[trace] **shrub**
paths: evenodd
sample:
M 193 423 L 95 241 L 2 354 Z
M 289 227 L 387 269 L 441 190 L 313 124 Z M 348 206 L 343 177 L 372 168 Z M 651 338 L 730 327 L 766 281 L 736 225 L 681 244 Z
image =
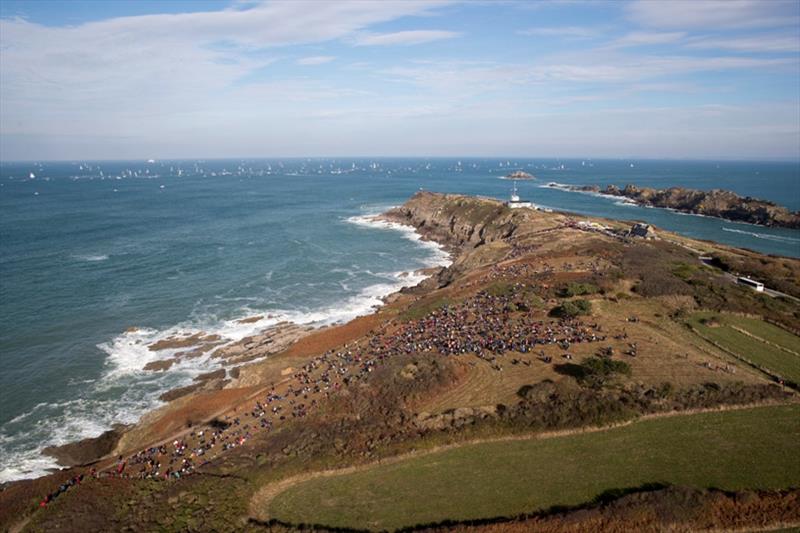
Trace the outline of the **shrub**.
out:
M 499 281 L 492 284 L 485 289 L 485 292 L 492 296 L 510 296 L 514 294 L 515 288 L 513 284 L 511 283 Z
M 582 315 L 587 315 L 591 313 L 591 301 L 580 299 L 565 302 L 550 311 L 551 316 L 563 318 L 570 318 Z
M 615 360 L 605 357 L 598 357 L 594 356 L 586 359 L 581 363 L 581 373 L 577 378 L 580 384 L 595 388 L 600 388 L 612 377 L 616 374 L 621 374 L 627 376 L 631 376 L 631 370 L 629 365 L 623 361 Z
M 590 283 L 576 283 L 572 282 L 574 283 L 569 283 L 566 287 L 561 290 L 561 296 L 568 297 L 592 294 L 599 292 L 599 288 L 595 285 Z

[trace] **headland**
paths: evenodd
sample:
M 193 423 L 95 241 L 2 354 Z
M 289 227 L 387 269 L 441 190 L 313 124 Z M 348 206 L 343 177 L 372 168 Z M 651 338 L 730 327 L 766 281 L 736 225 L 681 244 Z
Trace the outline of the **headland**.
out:
M 312 524 L 317 528 L 465 530 L 583 530 L 605 519 L 621 530 L 639 527 L 740 529 L 800 524 L 798 453 L 800 358 L 800 261 L 689 239 L 653 227 L 649 239 L 627 222 L 507 207 L 492 199 L 420 192 L 381 219 L 410 227 L 451 251 L 452 265 L 436 269 L 422 283 L 391 295 L 375 313 L 317 331 L 286 323 L 225 348 L 212 336 L 170 339 L 150 349 L 181 348 L 185 358 L 212 350 L 231 365 L 166 398 L 167 403 L 132 426 L 53 452 L 71 467 L 34 480 L 9 483 L 0 490 L 0 528 L 26 531 L 133 530 L 290 531 Z M 765 295 L 735 282 L 738 275 L 750 276 L 777 292 Z M 644 463 L 655 446 L 665 468 Z M 742 445 L 714 454 L 716 441 Z M 564 481 L 561 485 L 527 481 L 539 476 Z M 385 494 L 374 487 L 375 478 L 390 490 Z M 466 480 L 454 474 L 465 470 L 475 474 Z
M 639 205 L 671 209 L 681 212 L 714 217 L 735 221 L 772 227 L 780 227 L 800 229 L 800 213 L 791 211 L 770 201 L 741 196 L 731 191 L 717 189 L 706 191 L 676 187 L 665 189 L 655 189 L 628 184 L 623 189 L 611 184 L 604 188 L 595 185 L 567 187 L 571 190 L 596 193 L 628 199 Z

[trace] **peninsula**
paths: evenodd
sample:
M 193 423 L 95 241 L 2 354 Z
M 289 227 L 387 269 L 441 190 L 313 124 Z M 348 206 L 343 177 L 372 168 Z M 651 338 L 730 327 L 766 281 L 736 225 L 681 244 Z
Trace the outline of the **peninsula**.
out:
M 800 524 L 800 402 L 800 306 L 800 260 L 765 255 L 679 236 L 658 228 L 656 238 L 643 238 L 626 222 L 526 209 L 510 209 L 498 200 L 421 192 L 381 217 L 414 228 L 424 238 L 446 246 L 454 261 L 418 285 L 393 294 L 377 311 L 340 326 L 310 330 L 287 323 L 228 347 L 209 335 L 169 339 L 190 357 L 209 352 L 220 359 L 220 370 L 165 398 L 164 405 L 137 423 L 51 453 L 62 458 L 65 469 L 37 479 L 12 482 L 0 487 L 0 531 L 202 531 L 393 530 L 498 532 L 503 531 L 592 531 L 600 524 L 611 530 L 742 530 L 791 527 Z M 772 296 L 738 284 L 733 271 L 788 294 Z
M 769 226 L 800 229 L 800 212 L 793 212 L 770 201 L 740 196 L 730 191 L 716 189 L 705 191 L 675 187 L 664 189 L 646 188 L 628 184 L 623 189 L 611 184 L 602 189 L 595 185 L 572 188 L 584 192 L 592 192 L 627 198 L 641 205 L 673 209 L 677 211 L 721 218 L 733 221 Z

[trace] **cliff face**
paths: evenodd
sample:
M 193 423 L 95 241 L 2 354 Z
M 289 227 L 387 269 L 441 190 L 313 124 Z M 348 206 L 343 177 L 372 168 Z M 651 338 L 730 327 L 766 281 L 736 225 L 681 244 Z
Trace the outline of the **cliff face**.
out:
M 709 191 L 703 191 L 678 187 L 666 189 L 640 188 L 633 185 L 628 185 L 622 189 L 612 184 L 602 190 L 598 187 L 585 187 L 581 189 L 628 198 L 642 205 L 675 209 L 679 211 L 762 225 L 800 229 L 800 213 L 789 210 L 772 202 L 748 197 L 742 197 L 730 191 L 716 189 Z
M 520 214 L 511 210 L 498 201 L 457 195 L 419 192 L 401 206 L 393 209 L 383 215 L 385 219 L 404 224 L 413 226 L 426 237 L 452 248 L 464 249 L 475 248 L 485 244 L 509 238 L 516 231 Z

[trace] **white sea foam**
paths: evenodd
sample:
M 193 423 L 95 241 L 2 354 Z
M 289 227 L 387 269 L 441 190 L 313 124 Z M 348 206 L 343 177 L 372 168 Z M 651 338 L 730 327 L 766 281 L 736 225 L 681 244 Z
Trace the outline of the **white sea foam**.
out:
M 108 260 L 110 256 L 103 254 L 87 254 L 85 255 L 78 255 L 74 256 L 77 260 L 89 262 L 96 262 Z
M 723 227 L 722 230 L 728 232 L 742 234 L 761 239 L 787 243 L 800 243 L 800 238 L 796 238 L 784 236 L 763 233 L 747 231 L 733 228 Z
M 405 225 L 381 219 L 376 214 L 369 214 L 346 218 L 346 221 L 361 226 L 374 229 L 400 231 L 405 238 L 414 242 L 430 251 L 430 255 L 426 262 L 427 266 L 448 266 L 453 263 L 450 255 L 444 250 L 443 246 L 436 242 L 423 240 L 422 237 L 413 226 Z
M 595 191 L 581 190 L 574 187 L 576 186 L 555 182 L 548 182 L 550 183 L 539 185 L 540 188 L 555 189 L 567 192 L 572 192 L 606 199 L 613 200 L 615 205 L 628 207 L 635 206 L 639 206 L 635 201 L 627 198 Z M 641 206 L 639 207 L 651 207 L 649 206 Z
M 164 329 L 142 328 L 126 331 L 97 347 L 107 354 L 103 375 L 92 383 L 87 382 L 81 397 L 58 403 L 41 403 L 7 423 L 0 434 L 0 482 L 41 476 L 58 467 L 56 460 L 41 454 L 43 448 L 97 436 L 119 423 L 128 424 L 137 422 L 142 415 L 162 404 L 158 397 L 167 390 L 189 384 L 197 375 L 220 367 L 220 360 L 211 358 L 212 350 L 198 358 L 180 358 L 167 372 L 145 372 L 144 367 L 150 362 L 169 359 L 187 348 L 152 351 L 149 347 L 158 341 L 198 334 L 219 335 L 224 343 L 229 344 L 258 333 L 280 322 L 288 321 L 300 325 L 321 326 L 344 322 L 371 313 L 384 303 L 382 298 L 405 287 L 414 286 L 427 277 L 419 272 L 370 272 L 355 269 L 346 271 L 350 279 L 363 272 L 383 281 L 365 287 L 356 294 L 320 309 L 267 310 L 247 306 L 240 309 L 240 316 L 223 321 L 214 316 L 205 316 Z M 422 263 L 426 266 L 449 266 L 451 258 L 438 243 L 423 240 L 413 227 L 376 219 L 374 214 L 348 218 L 347 222 L 375 230 L 396 231 L 428 252 Z M 84 261 L 102 261 L 108 256 L 81 256 Z M 241 318 L 264 316 L 257 321 L 242 323 Z M 17 431 L 23 423 L 28 430 Z

